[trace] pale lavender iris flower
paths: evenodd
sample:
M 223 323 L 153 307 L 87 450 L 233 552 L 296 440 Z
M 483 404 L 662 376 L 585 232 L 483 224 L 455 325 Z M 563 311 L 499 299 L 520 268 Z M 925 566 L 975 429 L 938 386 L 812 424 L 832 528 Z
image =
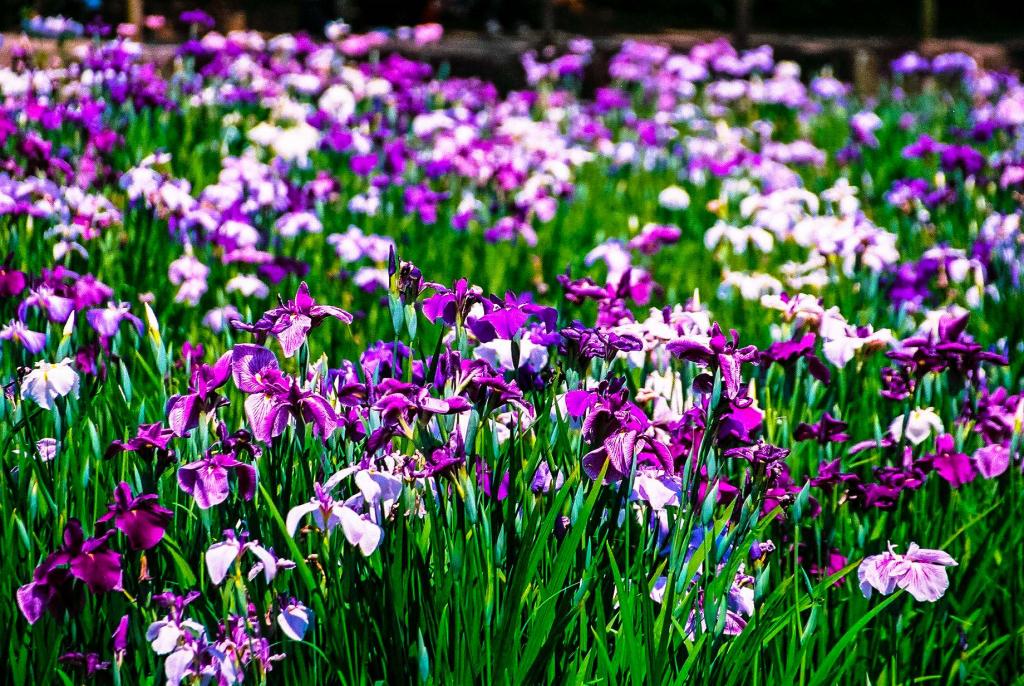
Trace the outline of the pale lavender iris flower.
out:
M 866 598 L 870 598 L 873 589 L 884 595 L 890 595 L 898 588 L 906 590 L 918 601 L 934 602 L 944 594 L 949 584 L 946 567 L 957 566 L 957 562 L 944 551 L 920 548 L 916 543 L 911 543 L 904 555 L 893 552 L 891 544 L 887 552 L 865 558 L 858 569 L 860 587 Z

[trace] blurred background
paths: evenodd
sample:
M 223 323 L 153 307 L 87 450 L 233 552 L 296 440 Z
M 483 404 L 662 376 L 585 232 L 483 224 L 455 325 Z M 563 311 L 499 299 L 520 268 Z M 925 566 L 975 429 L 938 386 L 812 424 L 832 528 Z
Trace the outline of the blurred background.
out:
M 278 32 L 301 30 L 318 33 L 326 21 L 342 17 L 357 30 L 438 21 L 450 30 L 460 29 L 518 36 L 532 31 L 557 30 L 593 35 L 681 30 L 800 33 L 822 36 L 961 38 L 988 41 L 1012 41 L 1024 38 L 1024 0 L 987 0 L 791 0 L 288 0 L 216 0 L 208 3 L 195 0 L 20 0 L 0 0 L 0 28 L 7 31 L 17 29 L 24 9 L 46 15 L 58 14 L 86 21 L 98 13 L 111 24 L 127 20 L 137 3 L 145 14 L 159 14 L 173 19 L 183 10 L 200 7 L 216 17 L 220 26 Z
M 891 60 L 911 49 L 929 55 L 953 51 L 967 52 L 985 69 L 1024 68 L 1024 0 L 757 0 L 207 0 L 0 0 L 0 30 L 10 37 L 27 25 L 27 17 L 61 15 L 86 24 L 98 17 L 109 25 L 136 27 L 132 34 L 148 43 L 149 58 L 166 63 L 173 55 L 173 46 L 188 37 L 188 26 L 178 18 L 183 11 L 200 8 L 215 18 L 217 31 L 250 30 L 272 33 L 303 31 L 320 38 L 326 23 L 341 18 L 356 32 L 436 22 L 445 26 L 442 42 L 421 47 L 399 42 L 388 48 L 445 68 L 457 75 L 483 77 L 505 90 L 525 85 L 519 55 L 581 35 L 593 39 L 595 51 L 582 85 L 588 89 L 607 81 L 607 60 L 627 38 L 661 43 L 681 52 L 724 35 L 739 48 L 771 44 L 778 59 L 797 60 L 806 70 L 827 67 L 861 91 L 870 93 Z M 0 44 L 0 65 L 10 51 Z M 158 19 L 159 28 L 153 28 L 150 19 Z

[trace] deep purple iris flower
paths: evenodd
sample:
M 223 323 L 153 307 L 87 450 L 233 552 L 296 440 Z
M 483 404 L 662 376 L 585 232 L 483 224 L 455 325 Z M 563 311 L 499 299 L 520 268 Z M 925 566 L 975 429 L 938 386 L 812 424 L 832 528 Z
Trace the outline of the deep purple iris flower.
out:
M 467 321 L 467 326 L 482 344 L 497 339 L 509 340 L 515 337 L 531 317 L 541 322 L 547 331 L 554 331 L 558 312 L 553 308 L 536 304 L 530 300 L 528 294 L 517 296 L 509 291 L 502 302 L 496 298 L 481 301 L 486 314 Z
M 179 16 L 179 20 L 186 24 L 189 24 L 208 29 L 212 29 L 215 25 L 215 21 L 213 17 L 201 9 L 184 10 Z
M 81 581 L 94 593 L 101 593 L 120 588 L 122 575 L 121 555 L 109 548 L 108 540 L 115 532 L 109 531 L 98 537 L 86 539 L 80 522 L 76 519 L 70 519 L 65 527 L 62 547 L 44 560 L 35 570 L 32 582 L 20 587 L 17 592 L 17 602 L 23 614 L 30 623 L 35 623 L 46 610 L 58 618 L 66 610 L 79 610 L 82 603 L 80 596 L 72 586 L 74 578 Z
M 1006 356 L 985 350 L 965 333 L 970 313 L 959 316 L 946 316 L 941 319 L 936 331 L 932 335 L 911 337 L 902 341 L 900 349 L 888 352 L 887 356 L 901 363 L 910 374 L 919 378 L 930 372 L 948 370 L 962 378 L 973 379 L 983 361 L 1003 366 L 1008 363 Z
M 986 162 L 985 157 L 978 151 L 970 146 L 962 145 L 945 145 L 940 152 L 940 164 L 944 170 L 949 171 L 960 170 L 967 176 L 975 175 L 984 169 Z
M 826 489 L 833 488 L 841 484 L 854 483 L 860 483 L 860 477 L 853 473 L 842 472 L 841 459 L 838 458 L 832 461 L 824 461 L 819 466 L 817 475 L 811 481 L 813 487 Z
M 601 301 L 608 297 L 608 287 L 599 285 L 591 277 L 582 277 L 578 279 L 573 279 L 567 274 L 561 274 L 556 277 L 564 290 L 566 300 L 575 304 L 579 304 L 587 300 Z
M 158 468 L 174 462 L 174 451 L 169 446 L 169 442 L 174 436 L 174 431 L 165 427 L 160 423 L 152 423 L 139 426 L 135 437 L 127 441 L 117 440 L 111 442 L 105 453 L 105 457 L 110 458 L 122 452 L 134 452 L 151 463 L 155 458 Z
M 602 384 L 598 391 L 585 396 L 578 392 L 571 398 L 566 398 L 567 409 L 572 414 L 587 412 L 582 424 L 582 438 L 592 449 L 581 459 L 584 472 L 592 479 L 596 479 L 607 462 L 608 466 L 604 479 L 606 483 L 614 483 L 628 477 L 634 466 L 643 459 L 656 467 L 670 471 L 672 467 L 672 460 L 667 447 L 647 434 L 650 423 L 643 411 L 628 399 L 628 392 L 621 377 Z M 645 459 L 641 457 L 644 452 L 648 453 Z
M 465 321 L 467 314 L 473 305 L 481 301 L 482 291 L 478 286 L 471 286 L 466 279 L 462 278 L 457 281 L 451 290 L 443 289 L 431 296 L 424 299 L 422 303 L 423 315 L 433 324 L 439 319 L 453 327 L 456 323 Z
M 485 360 L 459 360 L 459 373 L 453 373 L 455 380 L 455 387 L 464 387 L 464 396 L 474 404 L 482 416 L 486 416 L 496 408 L 506 404 L 517 408 L 528 416 L 535 416 L 534 408 L 525 399 L 522 390 L 515 381 L 508 381 Z
M 371 434 L 365 448 L 368 454 L 372 454 L 384 446 L 396 435 L 408 433 L 412 424 L 435 415 L 460 413 L 471 409 L 471 404 L 466 398 L 455 396 L 444 399 L 432 397 L 428 388 L 386 377 L 375 389 L 378 398 L 371 408 L 380 414 L 381 425 Z
M 744 394 L 741 390 L 742 376 L 741 372 L 742 364 L 748 362 L 757 364 L 760 354 L 754 345 L 739 347 L 737 331 L 732 330 L 727 338 L 716 321 L 711 327 L 709 339 L 706 343 L 695 338 L 681 338 L 667 344 L 666 348 L 671 354 L 694 363 L 709 370 L 694 379 L 694 387 L 708 394 L 712 389 L 713 379 L 712 373 L 720 371 L 726 398 L 730 400 L 741 398 Z
M 159 505 L 157 494 L 145 494 L 134 498 L 129 484 L 122 482 L 114 489 L 114 501 L 108 505 L 108 512 L 97 520 L 98 523 L 113 521 L 115 527 L 127 536 L 130 547 L 134 550 L 151 549 L 159 543 L 172 519 L 172 512 Z
M 807 360 L 807 368 L 811 375 L 816 379 L 827 385 L 830 381 L 831 375 L 828 368 L 815 353 L 815 343 L 817 336 L 811 332 L 800 337 L 771 344 L 768 349 L 761 353 L 762 360 L 767 363 L 773 362 L 791 369 L 799 359 Z
M 248 324 L 233 320 L 232 325 L 239 329 L 254 333 L 261 337 L 269 335 L 276 337 L 281 346 L 285 357 L 292 357 L 304 343 L 310 330 L 318 326 L 329 316 L 348 324 L 352 323 L 352 315 L 344 310 L 331 306 L 318 305 L 311 296 L 306 282 L 301 282 L 294 299 L 289 301 L 281 301 L 280 306 L 267 311 L 260 319 L 252 324 Z
M 632 352 L 642 349 L 644 343 L 638 338 L 631 335 L 621 335 L 598 327 L 594 328 L 586 327 L 577 321 L 560 331 L 559 351 L 568 358 L 577 369 L 583 369 L 595 358 L 611 361 L 619 352 Z
M 785 460 L 791 452 L 787 449 L 767 443 L 762 440 L 752 446 L 741 446 L 724 451 L 723 456 L 742 459 L 751 464 L 756 473 L 767 475 L 770 484 L 774 485 L 779 476 L 786 471 Z
M 57 660 L 63 664 L 78 667 L 84 672 L 86 677 L 94 677 L 98 672 L 109 670 L 111 666 L 110 661 L 103 661 L 97 653 L 93 652 L 84 653 L 82 652 L 68 652 L 61 655 Z
M 849 440 L 849 436 L 846 432 L 848 424 L 833 417 L 826 411 L 818 422 L 813 424 L 799 423 L 794 432 L 794 439 L 798 441 L 814 440 L 823 445 L 830 443 L 841 443 Z

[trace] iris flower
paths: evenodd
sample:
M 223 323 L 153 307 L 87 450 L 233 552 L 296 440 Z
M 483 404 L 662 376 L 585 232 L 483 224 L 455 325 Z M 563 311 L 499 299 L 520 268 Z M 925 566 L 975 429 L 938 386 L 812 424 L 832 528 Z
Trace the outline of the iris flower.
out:
M 934 602 L 944 595 L 949 583 L 945 567 L 957 566 L 957 562 L 948 554 L 939 550 L 921 548 L 915 543 L 911 543 L 904 555 L 894 553 L 892 546 L 884 553 L 865 558 L 858 569 L 860 587 L 866 598 L 870 598 L 873 589 L 884 595 L 890 595 L 898 588 L 906 590 L 918 601 Z
M 52 409 L 57 398 L 66 396 L 70 394 L 77 398 L 79 390 L 79 376 L 73 367 L 70 358 L 65 358 L 59 362 L 53 363 L 42 361 L 37 362 L 33 370 L 26 375 L 21 384 L 21 395 L 25 398 L 31 398 L 41 407 L 45 409 Z

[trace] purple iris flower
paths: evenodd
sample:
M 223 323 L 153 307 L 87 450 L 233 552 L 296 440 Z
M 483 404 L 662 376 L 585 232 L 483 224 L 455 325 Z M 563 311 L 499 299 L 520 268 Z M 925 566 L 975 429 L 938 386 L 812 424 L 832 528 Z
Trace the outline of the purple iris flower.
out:
M 213 17 L 201 9 L 185 10 L 179 16 L 180 21 L 184 23 L 208 29 L 212 29 L 215 25 L 215 21 Z
M 609 382 L 603 382 L 597 393 L 587 399 L 577 396 L 572 399 L 572 408 L 566 407 L 572 412 L 587 408 L 587 413 L 582 424 L 582 438 L 592 449 L 581 459 L 584 472 L 592 479 L 596 479 L 607 461 L 606 483 L 613 483 L 628 477 L 634 465 L 640 458 L 645 446 L 652 452 L 654 466 L 671 471 L 672 461 L 667 447 L 647 434 L 650 423 L 643 411 L 628 399 L 628 392 L 624 385 L 624 379 L 616 378 Z
M 124 614 L 120 620 L 111 637 L 113 646 L 114 653 L 118 660 L 122 659 L 128 647 L 128 634 L 130 618 L 128 614 Z
M 919 462 L 922 466 L 932 468 L 955 489 L 966 483 L 974 480 L 977 474 L 970 458 L 965 454 L 956 450 L 954 436 L 947 434 L 942 434 L 936 438 L 936 452 L 922 458 Z
M 829 370 L 815 353 L 816 334 L 808 333 L 801 337 L 771 344 L 768 349 L 761 353 L 762 360 L 766 362 L 774 362 L 791 369 L 799 359 L 807 359 L 807 369 L 814 378 L 827 385 L 830 381 L 831 375 Z
M 116 440 L 111 442 L 105 453 L 105 458 L 110 458 L 121 452 L 135 452 L 144 459 L 151 462 L 155 458 L 158 465 L 168 464 L 174 460 L 174 451 L 168 446 L 175 433 L 159 423 L 141 424 L 137 430 L 137 435 L 128 441 Z
M 10 341 L 22 345 L 25 350 L 31 354 L 36 355 L 42 351 L 47 342 L 47 334 L 44 332 L 37 332 L 29 330 L 27 326 L 14 318 L 0 330 L 0 339 Z
M 654 255 L 660 251 L 662 247 L 677 243 L 682 235 L 681 229 L 673 225 L 667 225 L 649 224 L 643 228 L 639 235 L 632 238 L 628 244 L 629 248 L 647 255 Z
M 33 577 L 33 581 L 19 588 L 16 595 L 19 608 L 29 624 L 34 624 L 47 611 L 56 619 L 61 619 L 66 611 L 73 616 L 81 612 L 85 599 L 80 586 L 74 583 L 74 578 L 68 568 L 51 563 L 48 560 L 36 568 Z
M 467 326 L 481 343 L 485 343 L 497 339 L 510 340 L 519 332 L 531 317 L 538 319 L 545 327 L 546 331 L 554 331 L 558 313 L 554 308 L 538 305 L 530 301 L 527 295 L 517 296 L 509 291 L 502 302 L 495 299 L 481 301 L 486 314 L 467 321 Z
M 67 652 L 58 657 L 58 661 L 64 664 L 79 667 L 84 672 L 86 677 L 94 677 L 98 672 L 109 670 L 111 666 L 110 661 L 103 661 L 97 653 L 93 652 L 84 653 L 80 652 Z
M 224 502 L 230 493 L 229 482 L 229 474 L 234 472 L 239 493 L 245 500 L 250 500 L 254 497 L 257 483 L 257 471 L 253 465 L 241 462 L 230 455 L 208 451 L 204 458 L 180 467 L 177 473 L 178 482 L 182 490 L 192 496 L 200 508 L 205 510 Z
M 23 614 L 30 623 L 35 623 L 45 610 L 57 617 L 66 609 L 81 609 L 81 602 L 72 586 L 72 578 L 84 582 L 92 593 L 101 593 L 120 588 L 122 573 L 120 555 L 108 547 L 108 540 L 114 532 L 110 531 L 98 537 L 86 539 L 80 521 L 72 518 L 65 527 L 62 547 L 44 560 L 35 570 L 32 582 L 20 587 L 17 592 L 17 602 Z
M 259 320 L 252 324 L 246 324 L 239 321 L 233 321 L 232 326 L 262 336 L 269 334 L 275 336 L 279 342 L 286 357 L 292 357 L 304 343 L 310 330 L 318 326 L 328 317 L 333 317 L 347 324 L 352 323 L 352 315 L 338 307 L 318 305 L 310 295 L 307 283 L 302 281 L 293 300 L 281 302 L 280 306 L 267 311 Z
M 579 304 L 587 300 L 601 301 L 607 298 L 609 294 L 609 290 L 608 286 L 600 286 L 590 277 L 582 277 L 578 279 L 573 279 L 567 274 L 558 274 L 557 279 L 564 289 L 566 300 L 575 304 Z
M 458 372 L 451 375 L 455 377 L 455 387 L 464 387 L 464 394 L 477 408 L 483 417 L 495 409 L 506 404 L 517 408 L 522 412 L 531 417 L 535 415 L 534 409 L 524 398 L 523 392 L 515 381 L 507 382 L 502 374 L 493 369 L 484 359 L 460 360 Z
M 750 463 L 756 473 L 767 475 L 769 479 L 769 483 L 774 486 L 779 476 L 786 472 L 785 459 L 791 454 L 789 450 L 765 442 L 762 440 L 753 446 L 744 446 L 734 448 L 724 451 L 723 456 L 743 459 Z
M 860 483 L 860 478 L 856 474 L 843 472 L 841 466 L 841 458 L 835 460 L 822 462 L 819 466 L 817 476 L 811 479 L 812 486 L 825 489 L 832 488 L 838 485 L 848 483 Z
M 0 298 L 8 298 L 17 296 L 25 289 L 27 280 L 25 273 L 15 269 L 9 268 L 9 262 L 0 266 Z
M 159 543 L 172 519 L 172 512 L 159 505 L 157 494 L 145 494 L 134 498 L 129 484 L 122 482 L 114 489 L 114 501 L 108 505 L 108 512 L 97 520 L 97 524 L 113 520 L 116 528 L 126 535 L 130 547 L 134 550 L 150 549 Z
M 972 147 L 964 145 L 948 145 L 943 147 L 940 154 L 940 163 L 943 169 L 947 171 L 961 170 L 967 176 L 974 176 L 984 169 L 986 162 L 985 157 Z
M 794 439 L 799 441 L 816 440 L 821 446 L 830 443 L 841 443 L 849 440 L 849 435 L 845 433 L 848 424 L 833 417 L 826 411 L 818 422 L 813 424 L 801 423 L 797 426 L 794 432 Z
M 710 372 L 699 375 L 694 381 L 695 387 L 708 394 L 712 389 L 713 378 L 711 374 L 715 371 L 720 371 L 726 399 L 735 400 L 743 395 L 740 386 L 742 382 L 741 368 L 743 363 L 751 362 L 757 364 L 759 353 L 756 347 L 752 345 L 739 348 L 737 331 L 732 330 L 729 337 L 725 336 L 716 321 L 711 327 L 709 339 L 706 343 L 695 338 L 680 338 L 667 344 L 666 349 L 675 356 L 696 363 L 699 367 L 707 368 Z
M 50 322 L 61 324 L 66 323 L 74 309 L 74 300 L 57 294 L 52 287 L 43 285 L 30 291 L 28 296 L 23 300 L 18 309 L 18 318 L 24 322 L 29 307 L 34 307 L 43 311 Z
M 141 337 L 144 330 L 143 322 L 130 312 L 130 305 L 126 303 L 115 303 L 111 302 L 104 308 L 91 309 L 86 312 L 86 318 L 88 322 L 99 335 L 101 340 L 105 344 L 116 335 L 121 324 L 126 321 L 134 326 Z
M 926 134 L 921 134 L 919 138 L 913 143 L 903 148 L 902 155 L 905 158 L 922 158 L 939 152 L 942 146 L 930 136 Z
M 481 301 L 482 291 L 478 286 L 470 286 L 466 279 L 462 278 L 457 281 L 451 290 L 441 289 L 434 295 L 424 299 L 422 303 L 422 308 L 424 316 L 433 323 L 440 319 L 450 326 L 454 326 L 457 322 L 465 321 L 467 314 L 473 305 Z
M 276 358 L 272 352 L 262 346 L 241 344 L 233 348 L 231 361 L 232 375 L 238 388 L 249 395 L 245 402 L 246 414 L 256 438 L 267 443 L 282 433 L 291 420 L 313 424 L 315 434 L 326 440 L 338 426 L 339 419 L 329 401 L 311 388 L 302 387 L 298 380 L 287 376 L 281 372 Z
M 375 389 L 379 398 L 372 408 L 381 413 L 382 420 L 388 422 L 403 422 L 407 424 L 419 418 L 437 414 L 452 414 L 470 410 L 470 403 L 464 398 L 456 396 L 445 399 L 431 397 L 427 388 L 402 382 L 390 377 L 381 381 Z
M 168 425 L 177 436 L 183 436 L 192 429 L 198 427 L 201 413 L 209 413 L 226 404 L 228 400 L 214 391 L 226 383 L 231 374 L 232 353 L 229 351 L 220 357 L 213 366 L 200 363 L 195 365 L 192 370 L 188 393 L 181 395 L 174 395 L 168 401 L 166 409 Z
M 980 366 L 984 361 L 999 365 L 1005 365 L 1009 362 L 1004 355 L 984 350 L 965 333 L 970 313 L 959 316 L 947 316 L 942 318 L 935 332 L 927 336 L 918 336 L 902 340 L 900 349 L 888 352 L 886 356 L 901 363 L 910 375 L 920 378 L 929 372 L 949 369 L 952 373 L 962 378 L 973 379 L 977 374 Z
M 568 358 L 577 369 L 583 369 L 595 358 L 611 361 L 619 352 L 634 352 L 642 349 L 643 342 L 635 336 L 627 334 L 618 334 L 599 327 L 592 328 L 583 326 L 578 320 L 560 331 L 559 351 Z

